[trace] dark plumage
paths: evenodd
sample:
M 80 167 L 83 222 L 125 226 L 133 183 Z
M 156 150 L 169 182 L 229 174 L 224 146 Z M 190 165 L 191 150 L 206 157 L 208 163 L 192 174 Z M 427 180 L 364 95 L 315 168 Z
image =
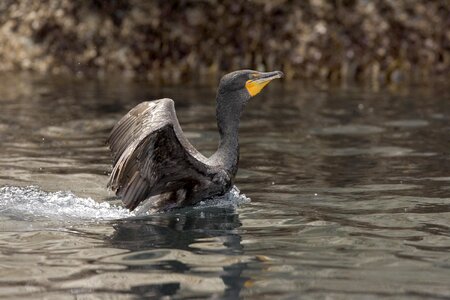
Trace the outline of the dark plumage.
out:
M 239 152 L 238 133 L 240 116 L 247 101 L 258 93 L 272 80 L 284 76 L 280 71 L 264 73 L 250 70 L 242 70 L 225 75 L 220 82 L 217 93 L 217 105 L 216 114 L 220 137 L 218 150 L 210 157 L 206 158 L 194 148 L 184 136 L 176 116 L 173 100 L 167 98 L 141 103 L 128 112 L 113 128 L 108 141 L 114 160 L 114 165 L 108 185 L 122 200 L 125 206 L 133 211 L 145 199 L 151 209 L 161 209 L 191 205 L 208 198 L 222 195 L 231 189 L 238 167 Z

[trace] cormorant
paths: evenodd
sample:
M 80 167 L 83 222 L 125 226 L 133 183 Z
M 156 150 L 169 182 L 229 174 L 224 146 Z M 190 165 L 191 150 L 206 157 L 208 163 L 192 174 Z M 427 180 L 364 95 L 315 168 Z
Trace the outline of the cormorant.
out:
M 240 116 L 248 100 L 259 93 L 271 80 L 282 77 L 283 73 L 279 71 L 271 72 L 261 72 L 250 70 L 241 70 L 227 74 L 221 78 L 216 97 L 216 115 L 220 138 L 218 149 L 210 158 L 204 156 L 193 147 L 184 135 L 176 116 L 173 100 L 167 98 L 141 103 L 128 112 L 113 128 L 107 142 L 113 154 L 114 166 L 107 185 L 120 197 L 127 208 L 133 211 L 143 200 L 154 210 L 191 205 L 208 198 L 222 195 L 229 191 L 233 185 L 233 181 L 238 169 L 239 152 L 238 135 Z

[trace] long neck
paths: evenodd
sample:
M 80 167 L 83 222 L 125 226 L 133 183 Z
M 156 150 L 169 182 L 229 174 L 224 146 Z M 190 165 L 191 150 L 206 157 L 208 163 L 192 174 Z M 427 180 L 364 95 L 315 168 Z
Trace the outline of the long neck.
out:
M 216 116 L 220 137 L 218 150 L 213 156 L 216 162 L 218 163 L 234 175 L 236 174 L 239 160 L 239 142 L 238 138 L 240 117 L 242 108 L 232 99 L 222 99 L 227 96 L 218 93 L 217 98 Z

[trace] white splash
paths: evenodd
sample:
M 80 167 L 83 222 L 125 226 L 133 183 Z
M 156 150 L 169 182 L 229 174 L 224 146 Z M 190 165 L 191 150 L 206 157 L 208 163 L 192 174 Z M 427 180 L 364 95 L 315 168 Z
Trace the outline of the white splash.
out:
M 122 219 L 139 215 L 122 207 L 113 205 L 107 202 L 98 202 L 90 198 L 86 198 L 78 197 L 71 192 L 67 191 L 47 192 L 41 190 L 35 186 L 18 187 L 14 186 L 6 186 L 0 188 L 0 215 L 8 216 L 21 220 L 46 218 L 47 219 L 70 222 L 83 221 L 92 221 Z M 222 196 L 200 202 L 193 209 L 200 209 L 206 207 L 237 207 L 242 204 L 250 202 L 251 199 L 240 193 L 238 188 L 234 186 L 228 193 Z
M 195 208 L 210 207 L 214 206 L 215 207 L 232 207 L 236 208 L 243 204 L 250 203 L 251 199 L 244 194 L 240 192 L 240 190 L 234 185 L 231 190 L 227 193 L 225 195 L 199 202 L 199 203 L 193 207 Z
M 12 216 L 19 219 L 38 218 L 48 218 L 54 220 L 74 221 L 77 220 L 106 220 L 126 218 L 134 216 L 134 213 L 129 212 L 127 209 L 104 202 L 99 203 L 90 198 L 81 198 L 68 191 L 48 192 L 43 191 L 35 186 L 20 187 L 10 186 L 0 188 L 0 214 Z
M 227 193 L 222 196 L 211 198 L 200 202 L 193 206 L 193 209 L 200 209 L 212 207 L 219 207 L 236 208 L 242 204 L 251 202 L 250 198 L 246 197 L 245 194 L 241 194 L 239 189 L 234 185 L 231 190 Z M 155 214 L 159 213 L 163 213 L 168 210 L 161 211 L 153 208 L 152 209 L 153 203 L 146 199 L 141 205 L 136 208 L 136 216 L 143 216 Z M 182 209 L 192 209 L 188 207 L 179 208 Z

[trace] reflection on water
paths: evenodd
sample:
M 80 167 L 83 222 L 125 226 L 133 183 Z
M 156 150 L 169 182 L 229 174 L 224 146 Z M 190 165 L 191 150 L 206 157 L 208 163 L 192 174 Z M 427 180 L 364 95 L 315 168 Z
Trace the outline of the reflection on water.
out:
M 377 90 L 369 88 L 282 85 L 279 81 L 250 102 L 243 116 L 241 132 L 241 165 L 236 184 L 252 201 L 238 201 L 231 205 L 215 203 L 153 215 L 138 217 L 120 208 L 120 201 L 104 189 L 111 162 L 104 142 L 111 127 L 125 111 L 141 101 L 162 97 L 174 97 L 181 124 L 190 140 L 206 154 L 213 152 L 218 143 L 214 115 L 214 87 L 151 87 L 141 83 L 129 83 L 114 79 L 104 82 L 57 78 L 34 78 L 19 75 L 1 77 L 0 155 L 0 298 L 146 298 L 168 296 L 179 298 L 298 298 L 376 298 L 386 296 L 405 299 L 450 298 L 450 206 L 449 147 L 450 91 L 445 85 Z
M 250 258 L 244 255 L 240 237 L 235 230 L 241 225 L 237 212 L 232 208 L 218 208 L 210 207 L 202 210 L 185 210 L 181 213 L 173 212 L 132 221 L 125 220 L 112 224 L 115 231 L 109 240 L 111 247 L 130 250 L 127 254 L 112 257 L 109 262 L 122 264 L 127 266 L 129 271 L 136 270 L 148 270 L 142 277 L 142 285 L 137 285 L 138 290 L 156 292 L 158 295 L 165 294 L 173 295 L 179 290 L 187 294 L 195 283 L 195 293 L 224 293 L 224 296 L 237 296 L 246 279 L 241 274 Z M 148 279 L 149 275 L 164 278 L 164 284 L 155 285 L 153 281 Z M 136 278 L 133 274 L 129 277 L 130 283 L 135 283 Z M 176 278 L 177 284 L 171 283 Z

